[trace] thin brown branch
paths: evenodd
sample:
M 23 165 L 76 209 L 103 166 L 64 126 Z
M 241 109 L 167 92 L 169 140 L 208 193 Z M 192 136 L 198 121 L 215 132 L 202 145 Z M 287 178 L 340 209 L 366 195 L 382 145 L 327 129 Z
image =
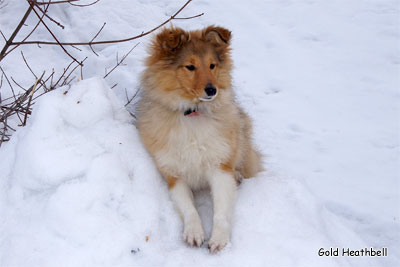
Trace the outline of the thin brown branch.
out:
M 81 7 L 85 7 L 93 5 L 99 2 L 101 0 L 97 0 L 89 4 L 83 4 L 81 5 L 77 4 L 73 4 L 72 1 L 68 2 L 69 4 L 74 6 Z
M 17 130 L 8 125 L 6 125 L 7 128 L 15 132 Z
M 40 24 L 40 21 L 42 20 L 38 20 L 38 21 L 34 27 L 28 35 L 24 38 L 23 38 L 22 42 L 26 41 L 33 33 L 37 28 Z M 7 56 L 9 54 L 14 50 L 19 47 L 19 45 L 15 45 L 14 47 L 10 49 L 7 53 L 4 54 L 3 58 Z M 49 7 L 49 5 L 47 5 L 45 9 L 45 11 L 46 13 Z M 42 18 L 43 20 L 44 15 L 43 13 Z M 0 60 L 1 62 L 1 58 Z
M 80 68 L 80 78 L 79 76 L 80 80 L 83 80 L 83 65 L 81 65 Z
M 188 17 L 176 18 L 178 17 L 173 18 L 176 20 L 186 20 L 196 18 L 204 15 L 204 13 L 202 13 L 200 14 Z
M 62 78 L 66 73 L 70 67 L 74 62 L 73 60 L 67 67 L 68 68 L 65 68 L 62 74 L 53 86 L 53 84 L 51 84 L 51 87 L 57 87 L 58 83 L 60 82 Z
M 68 52 L 63 45 L 64 44 L 61 44 L 57 38 L 47 25 L 39 14 L 35 9 L 34 7 L 37 2 L 33 2 L 32 0 L 27 0 L 30 5 L 32 8 L 32 9 L 41 22 L 42 24 L 47 30 L 53 38 L 66 54 L 72 59 L 79 64 L 80 64 L 79 61 Z
M 193 0 L 188 0 L 178 11 L 169 18 L 162 23 L 155 27 L 147 31 L 135 36 L 123 39 L 113 40 L 96 41 L 91 43 L 91 45 L 99 45 L 104 44 L 119 43 L 131 41 L 140 38 L 149 34 L 153 32 L 162 27 L 171 21 L 177 19 L 176 16 Z M 79 46 L 85 45 L 89 45 L 89 42 L 63 42 L 57 43 L 59 42 L 43 41 L 27 41 L 23 42 L 13 42 L 12 45 L 18 45 L 16 44 L 23 45 L 33 44 L 54 45 L 60 45 L 60 44 L 64 46 L 72 45 Z M 199 17 L 203 15 L 205 13 L 203 13 L 193 16 L 194 17 Z M 190 19 L 191 17 L 187 17 L 189 18 L 177 18 L 180 19 Z M 52 2 L 50 3 L 54 3 L 56 2 Z
M 79 51 L 81 51 L 83 50 L 77 47 L 72 45 L 71 47 Z
M 5 106 L 1 106 L 0 108 L 3 109 L 17 111 L 23 113 L 28 112 L 29 115 L 31 115 L 31 111 L 29 110 L 22 109 L 9 107 Z
M 85 57 L 79 64 L 80 65 L 75 66 L 66 77 L 64 80 L 64 82 L 60 85 L 62 86 L 68 84 L 67 82 L 66 82 L 71 75 L 79 66 L 83 66 L 83 62 L 89 57 Z
M 25 91 L 27 91 L 27 89 L 26 89 L 20 85 L 20 84 L 16 82 L 12 76 L 10 77 L 13 82 L 20 88 Z
M 21 52 L 21 53 L 23 60 L 25 63 L 25 64 L 28 68 L 35 78 L 35 79 L 39 78 L 37 76 L 33 71 L 29 65 L 22 51 Z
M 127 102 L 124 106 L 126 106 L 124 107 L 128 106 L 137 95 L 139 92 L 140 88 L 137 88 L 136 91 L 133 96 L 129 99 L 128 96 L 126 88 L 125 89 L 126 97 L 128 101 Z
M 21 106 L 19 100 L 18 102 L 19 98 L 17 100 L 15 93 L 15 92 L 12 85 L 7 76 L 2 67 L 0 65 L 0 70 L 1 70 L 12 92 L 14 100 L 14 104 L 16 107 L 20 107 Z M 20 117 L 18 112 L 16 112 L 18 118 L 22 123 L 21 117 Z M 1 120 L 4 122 L 4 119 Z
M 4 76 L 12 92 L 14 100 L 18 100 L 16 98 L 14 89 L 11 84 L 5 72 L 1 66 L 0 67 L 0 71 L 1 69 L 2 73 Z
M 0 29 L 0 33 L 5 41 L 6 43 L 7 41 L 7 39 L 1 30 Z
M 49 77 L 44 80 L 43 79 L 40 81 L 41 85 L 36 89 L 37 91 L 42 87 L 44 87 L 44 91 L 46 92 L 51 90 L 48 88 L 47 88 L 46 84 L 50 78 L 52 79 L 55 73 L 54 70 L 53 70 L 51 74 L 50 73 Z
M 36 87 L 38 83 L 43 77 L 45 73 L 44 71 L 40 78 L 36 80 L 35 84 L 34 84 L 31 92 L 29 98 L 28 103 L 26 108 L 26 112 L 24 118 L 24 120 L 22 126 L 25 126 L 26 125 L 26 121 L 28 116 L 28 112 L 31 105 L 32 98 L 35 92 L 36 88 Z
M 94 50 L 92 46 L 92 43 L 95 39 L 100 33 L 104 28 L 106 24 L 106 22 L 104 22 L 104 23 L 100 29 L 92 39 L 89 43 L 89 46 L 94 54 L 97 56 L 99 56 Z
M 120 61 L 119 62 L 117 58 L 117 63 L 108 73 L 107 72 L 103 78 L 105 78 L 110 74 L 119 66 L 120 66 L 127 57 L 140 43 L 138 43 L 132 47 L 128 52 L 128 53 L 124 55 Z
M 3 142 L 8 141 L 9 141 L 9 137 L 6 135 L 7 129 L 7 118 L 6 116 L 5 121 L 3 121 L 3 129 L 1 138 L 0 142 L 0 146 L 1 146 Z
M 47 12 L 46 10 L 42 10 L 39 5 L 35 5 L 42 13 L 45 16 L 51 21 L 63 29 L 65 29 L 65 26 L 64 26 L 59 22 L 54 19 L 48 15 L 47 16 Z M 43 17 L 42 18 L 43 20 Z
M 62 1 L 58 1 L 50 2 L 52 1 L 46 2 L 36 2 L 37 5 L 55 4 L 68 3 L 80 1 L 81 0 L 60 0 Z
M 0 90 L 2 86 L 3 85 L 3 81 L 4 73 L 2 72 L 0 80 Z M 0 93 L 0 104 L 2 102 L 1 99 L 1 90 Z
M 12 45 L 14 39 L 18 33 L 21 28 L 24 24 L 29 15 L 32 10 L 32 8 L 30 5 L 23 17 L 10 37 L 6 42 L 5 46 L 3 48 L 0 52 L 0 61 L 4 58 L 5 54 L 6 53 L 8 48 Z

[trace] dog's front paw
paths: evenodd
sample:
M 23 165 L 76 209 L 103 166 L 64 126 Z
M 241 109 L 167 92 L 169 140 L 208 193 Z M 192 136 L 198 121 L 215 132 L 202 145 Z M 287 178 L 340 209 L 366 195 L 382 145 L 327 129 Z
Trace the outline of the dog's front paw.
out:
M 215 253 L 221 250 L 227 245 L 230 240 L 230 232 L 222 228 L 218 228 L 213 230 L 210 240 L 208 242 L 208 247 L 211 253 Z
M 199 247 L 203 244 L 205 237 L 204 231 L 201 224 L 200 220 L 193 220 L 189 223 L 185 224 L 184 230 L 183 233 L 183 238 L 185 242 L 191 246 L 195 245 Z

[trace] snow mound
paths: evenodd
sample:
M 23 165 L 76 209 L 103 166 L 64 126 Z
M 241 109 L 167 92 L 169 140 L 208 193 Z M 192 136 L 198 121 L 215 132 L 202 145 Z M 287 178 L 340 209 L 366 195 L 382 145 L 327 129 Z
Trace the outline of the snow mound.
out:
M 41 98 L 36 105 L 28 126 L 18 131 L 11 142 L 2 152 L 2 157 L 7 161 L 1 166 L 2 182 L 1 194 L 3 199 L 1 229 L 3 238 L 0 244 L 0 265 L 37 266 L 65 266 L 113 264 L 117 262 L 124 262 L 124 253 L 130 258 L 130 248 L 142 247 L 145 242 L 145 235 L 150 236 L 158 217 L 159 199 L 160 191 L 167 200 L 167 192 L 160 190 L 160 179 L 141 143 L 129 115 L 103 80 L 95 78 L 79 82 L 70 88 L 64 87 L 54 91 Z
M 5 159 L 0 166 L 0 237 L 0 266 L 197 266 L 212 265 L 235 266 L 333 266 L 354 264 L 362 266 L 377 265 L 372 259 L 317 258 L 318 249 L 334 245 L 361 248 L 365 245 L 356 235 L 320 204 L 301 183 L 289 178 L 276 178 L 270 174 L 262 173 L 256 178 L 245 180 L 239 189 L 233 228 L 232 243 L 218 255 L 210 256 L 205 244 L 202 248 L 188 248 L 181 239 L 181 224 L 169 198 L 167 188 L 142 145 L 130 116 L 104 81 L 98 78 L 92 78 L 54 91 L 42 97 L 35 105 L 33 114 L 27 126 L 19 130 L 0 152 L 0 158 Z M 208 192 L 200 192 L 195 199 L 208 237 L 211 230 L 212 206 Z

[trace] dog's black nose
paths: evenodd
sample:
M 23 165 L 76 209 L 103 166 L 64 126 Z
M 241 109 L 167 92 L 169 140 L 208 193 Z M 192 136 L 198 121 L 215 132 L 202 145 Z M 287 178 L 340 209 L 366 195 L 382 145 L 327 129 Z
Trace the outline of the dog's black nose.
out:
M 205 88 L 205 91 L 208 97 L 209 95 L 210 97 L 215 95 L 217 91 L 217 89 L 211 84 L 207 84 Z

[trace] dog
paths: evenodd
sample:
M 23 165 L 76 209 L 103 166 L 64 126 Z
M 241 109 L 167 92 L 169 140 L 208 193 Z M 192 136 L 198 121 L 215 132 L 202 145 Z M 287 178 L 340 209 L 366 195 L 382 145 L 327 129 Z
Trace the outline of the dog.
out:
M 213 202 L 213 230 L 207 245 L 211 253 L 221 250 L 230 242 L 233 208 L 238 184 L 242 179 L 255 176 L 261 169 L 259 152 L 253 147 L 251 139 L 252 123 L 248 116 L 236 102 L 232 88 L 231 70 L 233 65 L 231 55 L 231 32 L 223 27 L 210 26 L 200 30 L 188 31 L 175 27 L 165 28 L 154 37 L 149 48 L 149 54 L 145 63 L 146 67 L 141 78 L 142 95 L 137 108 L 137 127 L 142 141 L 168 185 L 171 198 L 183 222 L 183 239 L 191 246 L 201 246 L 205 239 L 205 235 L 199 215 L 194 204 L 193 191 L 206 188 L 210 189 Z

